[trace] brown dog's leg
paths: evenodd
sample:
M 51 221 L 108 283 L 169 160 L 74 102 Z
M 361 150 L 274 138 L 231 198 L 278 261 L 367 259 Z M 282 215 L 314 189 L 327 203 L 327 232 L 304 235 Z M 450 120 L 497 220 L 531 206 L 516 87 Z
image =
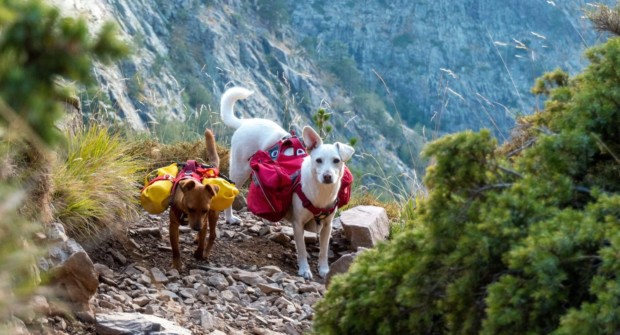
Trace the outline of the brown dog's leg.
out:
M 170 243 L 172 250 L 172 266 L 181 272 L 181 265 L 179 245 L 179 228 L 180 222 L 176 215 L 174 215 L 172 209 L 170 212 L 170 223 L 169 227 Z
M 208 216 L 209 232 L 209 236 L 207 245 L 204 253 L 204 257 L 207 258 L 209 255 L 214 243 L 217 234 L 216 229 L 217 221 L 219 216 L 219 212 L 214 210 L 210 210 Z
M 195 252 L 194 253 L 194 257 L 197 259 L 202 259 L 203 257 L 203 251 L 205 247 L 205 240 L 207 232 L 207 222 L 203 222 L 202 226 L 198 234 L 197 238 L 198 242 L 198 246 Z M 205 217 L 205 221 L 209 220 Z

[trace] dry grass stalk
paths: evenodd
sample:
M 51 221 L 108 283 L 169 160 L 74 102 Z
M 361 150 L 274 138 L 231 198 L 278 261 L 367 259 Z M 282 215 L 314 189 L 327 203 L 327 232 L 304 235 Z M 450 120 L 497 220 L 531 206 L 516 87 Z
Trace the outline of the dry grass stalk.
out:
M 588 10 L 585 12 L 586 16 L 592 23 L 597 31 L 602 32 L 608 32 L 620 36 L 620 7 L 613 8 L 609 8 L 608 6 L 601 4 L 597 4 L 593 10 Z

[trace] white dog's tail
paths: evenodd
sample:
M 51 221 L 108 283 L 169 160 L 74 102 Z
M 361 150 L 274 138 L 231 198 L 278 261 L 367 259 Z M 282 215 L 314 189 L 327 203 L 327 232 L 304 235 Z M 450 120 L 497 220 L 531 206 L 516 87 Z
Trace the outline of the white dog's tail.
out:
M 242 120 L 235 116 L 233 108 L 236 101 L 238 100 L 246 98 L 254 92 L 242 87 L 232 87 L 224 92 L 221 98 L 221 102 L 220 107 L 221 117 L 224 123 L 228 126 L 236 129 L 240 127 L 242 123 Z

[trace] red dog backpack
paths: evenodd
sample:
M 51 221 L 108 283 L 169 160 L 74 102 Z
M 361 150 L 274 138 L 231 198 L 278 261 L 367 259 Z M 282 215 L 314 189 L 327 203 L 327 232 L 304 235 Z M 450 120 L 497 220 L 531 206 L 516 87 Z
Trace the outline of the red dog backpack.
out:
M 277 143 L 271 148 L 265 151 L 258 151 L 250 158 L 250 166 L 252 170 L 251 181 L 247 199 L 248 209 L 257 216 L 261 217 L 273 222 L 277 222 L 283 218 L 291 205 L 293 189 L 295 182 L 299 175 L 299 171 L 304 158 L 307 154 L 302 144 L 298 138 L 293 136 L 282 140 Z
M 308 155 L 301 141 L 294 135 L 281 140 L 269 149 L 265 151 L 258 151 L 250 158 L 250 165 L 252 172 L 247 200 L 248 208 L 253 214 L 273 222 L 281 220 L 286 214 L 291 205 L 294 189 L 299 182 L 301 166 L 304 158 Z M 350 199 L 353 177 L 346 165 L 338 196 L 337 207 L 346 206 Z

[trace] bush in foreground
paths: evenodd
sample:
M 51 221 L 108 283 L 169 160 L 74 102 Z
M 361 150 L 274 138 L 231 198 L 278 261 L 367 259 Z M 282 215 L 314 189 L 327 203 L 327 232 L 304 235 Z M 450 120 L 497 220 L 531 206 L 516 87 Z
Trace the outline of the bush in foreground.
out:
M 124 53 L 126 49 L 115 36 L 111 25 L 105 25 L 99 34 L 93 37 L 87 31 L 85 21 L 78 19 L 62 18 L 57 9 L 47 6 L 41 0 L 0 0 L 0 265 L 0 334 L 18 334 L 13 317 L 29 311 L 33 307 L 26 303 L 41 280 L 37 270 L 36 259 L 42 252 L 39 240 L 33 240 L 35 236 L 51 218 L 49 206 L 50 178 L 50 148 L 62 138 L 54 125 L 63 115 L 61 103 L 67 96 L 67 92 L 55 83 L 62 79 L 80 84 L 89 82 L 92 59 L 109 60 Z
M 591 64 L 583 73 L 567 81 L 556 81 L 553 88 L 544 89 L 544 81 L 537 86 L 542 94 L 550 94 L 545 110 L 521 120 L 528 125 L 522 144 L 512 149 L 507 157 L 487 132 L 454 134 L 432 143 L 425 151 L 425 155 L 435 157 L 436 163 L 428 169 L 425 181 L 429 194 L 428 199 L 419 203 L 415 218 L 408 223 L 409 227 L 392 241 L 362 254 L 347 274 L 335 277 L 324 299 L 316 305 L 315 331 L 320 334 L 528 334 L 614 334 L 620 327 L 620 181 L 620 75 L 620 39 L 614 39 L 587 52 Z

